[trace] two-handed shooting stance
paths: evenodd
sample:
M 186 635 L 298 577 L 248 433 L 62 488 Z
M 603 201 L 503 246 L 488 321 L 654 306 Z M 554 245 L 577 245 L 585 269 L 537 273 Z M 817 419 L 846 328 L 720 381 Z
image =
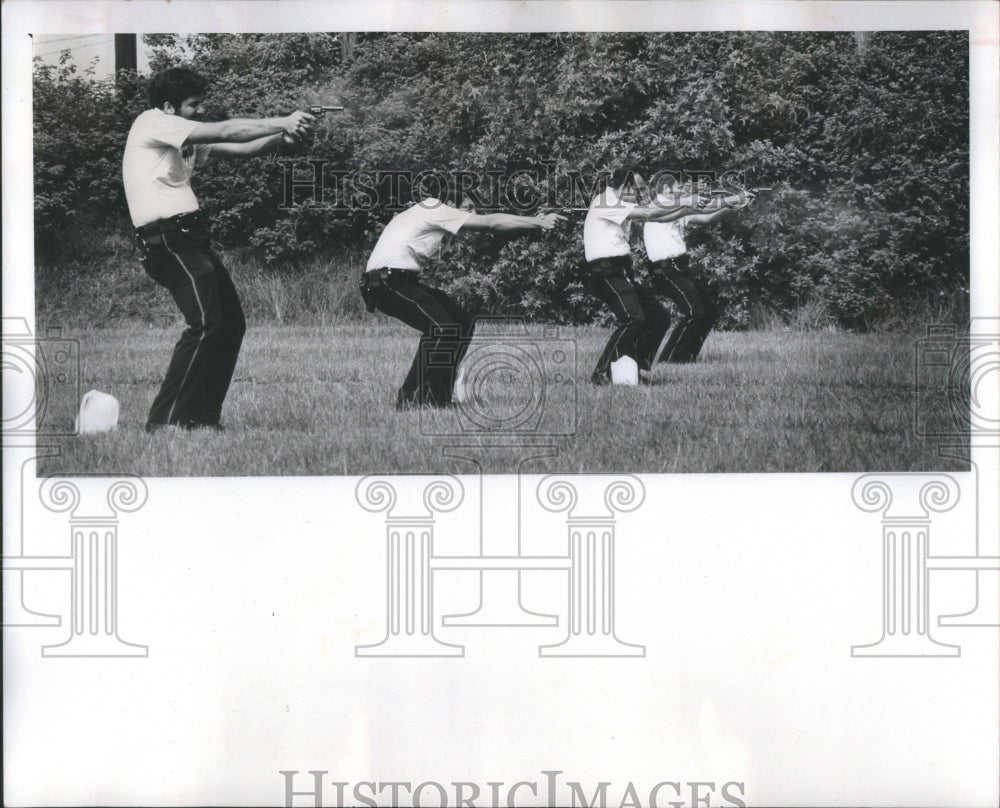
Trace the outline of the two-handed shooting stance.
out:
M 680 315 L 659 357 L 660 362 L 685 363 L 696 360 L 709 333 L 717 320 L 719 312 L 705 283 L 690 272 L 685 236 L 686 226 L 710 224 L 730 212 L 744 207 L 754 199 L 754 193 L 745 191 L 739 194 L 725 195 L 716 194 L 711 203 L 719 207 L 669 221 L 649 221 L 644 226 L 644 242 L 650 266 L 650 273 L 656 287 L 670 298 L 678 308 Z M 659 188 L 655 188 L 657 204 L 665 207 L 697 204 L 691 180 L 682 183 L 678 174 L 666 173 L 658 181 Z
M 612 382 L 612 365 L 627 356 L 636 365 L 634 370 L 623 369 L 622 376 L 634 385 L 642 379 L 641 373 L 650 370 L 657 351 L 670 325 L 670 318 L 665 308 L 652 291 L 635 282 L 629 240 L 632 220 L 667 222 L 698 213 L 697 207 L 652 205 L 642 204 L 641 197 L 645 195 L 646 183 L 640 171 L 632 166 L 613 170 L 608 185 L 591 203 L 584 225 L 584 244 L 587 278 L 590 291 L 607 305 L 614 314 L 617 324 L 600 357 L 590 380 L 597 385 Z
M 443 199 L 428 197 L 398 214 L 386 225 L 369 259 L 361 280 L 361 292 L 369 311 L 378 310 L 420 331 L 422 335 L 414 360 L 396 398 L 396 408 L 400 410 L 419 405 L 446 406 L 451 405 L 457 369 L 473 336 L 475 315 L 466 311 L 447 294 L 422 282 L 421 271 L 445 252 L 453 237 L 461 231 L 485 231 L 501 233 L 524 233 L 549 230 L 566 218 L 556 213 L 534 216 L 524 216 L 504 213 L 476 214 L 452 181 L 440 195 Z
M 128 207 L 145 271 L 159 284 L 168 289 L 188 325 L 176 345 L 163 382 L 151 408 L 146 426 L 148 432 L 171 425 L 186 429 L 203 428 L 221 430 L 220 417 L 245 332 L 245 322 L 240 300 L 227 270 L 211 249 L 209 232 L 190 184 L 195 166 L 219 157 L 252 157 L 276 150 L 284 142 L 293 143 L 313 129 L 315 116 L 301 111 L 283 117 L 202 122 L 206 79 L 188 69 L 177 67 L 155 74 L 149 86 L 149 109 L 138 115 L 128 135 L 123 158 L 123 180 Z

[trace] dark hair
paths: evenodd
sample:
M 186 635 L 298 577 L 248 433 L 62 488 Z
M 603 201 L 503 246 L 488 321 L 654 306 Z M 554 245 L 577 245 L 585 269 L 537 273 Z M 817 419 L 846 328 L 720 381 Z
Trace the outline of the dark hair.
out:
M 416 190 L 421 198 L 435 198 L 447 205 L 457 207 L 461 204 L 464 194 L 459 193 L 459 187 L 458 180 L 454 172 L 446 172 L 438 170 L 424 170 L 417 173 L 414 179 L 416 183 Z
M 181 67 L 172 67 L 159 72 L 152 78 L 149 87 L 149 100 L 151 107 L 161 109 L 165 103 L 170 102 L 175 108 L 179 108 L 184 100 L 193 96 L 203 94 L 208 85 L 208 80 L 189 69 Z
M 641 166 L 634 164 L 624 164 L 611 166 L 609 186 L 612 188 L 620 188 L 632 174 L 644 175 L 644 170 Z

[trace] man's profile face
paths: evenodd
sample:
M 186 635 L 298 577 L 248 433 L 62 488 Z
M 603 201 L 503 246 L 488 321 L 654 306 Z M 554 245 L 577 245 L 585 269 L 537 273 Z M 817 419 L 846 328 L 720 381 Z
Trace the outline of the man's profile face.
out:
M 661 200 L 669 204 L 679 205 L 689 203 L 693 196 L 693 182 L 689 179 L 683 181 L 678 177 L 668 175 L 661 181 L 658 195 Z
M 198 121 L 202 120 L 204 113 L 203 105 L 204 99 L 204 94 L 198 94 L 186 98 L 181 102 L 180 106 L 171 113 L 167 107 L 169 106 L 173 109 L 169 104 L 165 105 L 165 111 L 171 114 L 176 114 L 185 119 Z
M 645 180 L 639 173 L 633 173 L 627 177 L 623 185 L 622 196 L 623 201 L 634 203 L 638 203 L 646 195 L 647 187 Z

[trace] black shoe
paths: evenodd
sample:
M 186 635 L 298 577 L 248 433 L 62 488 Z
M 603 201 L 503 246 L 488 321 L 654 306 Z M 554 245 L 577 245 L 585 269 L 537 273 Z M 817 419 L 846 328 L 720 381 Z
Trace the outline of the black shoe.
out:
M 591 383 L 597 386 L 606 386 L 611 384 L 611 380 L 610 371 L 603 373 L 596 371 L 591 375 Z
M 145 425 L 145 431 L 148 433 L 153 433 L 177 426 L 176 425 L 163 422 L 147 422 Z
M 225 428 L 222 424 L 217 422 L 213 423 L 204 423 L 189 421 L 177 423 L 177 426 L 181 429 L 187 431 L 210 431 L 220 433 L 225 432 Z

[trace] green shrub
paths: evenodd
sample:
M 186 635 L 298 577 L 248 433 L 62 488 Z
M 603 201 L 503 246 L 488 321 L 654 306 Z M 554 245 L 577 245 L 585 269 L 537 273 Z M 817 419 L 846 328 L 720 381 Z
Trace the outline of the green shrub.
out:
M 743 170 L 750 185 L 773 185 L 776 191 L 712 227 L 691 230 L 692 263 L 714 290 L 723 308 L 722 327 L 747 328 L 768 311 L 785 323 L 809 321 L 865 330 L 900 321 L 903 310 L 968 311 L 969 245 L 968 174 L 968 43 L 965 31 L 875 32 L 862 42 L 851 33 L 740 32 L 649 34 L 360 34 L 348 60 L 335 34 L 154 36 L 151 68 L 187 62 L 212 82 L 206 101 L 210 118 L 280 114 L 311 103 L 341 101 L 348 111 L 325 119 L 313 141 L 284 156 L 247 161 L 219 161 L 198 171 L 195 189 L 223 248 L 244 250 L 278 279 L 306 264 L 361 263 L 401 200 L 347 209 L 304 199 L 290 209 L 283 205 L 284 160 L 324 160 L 326 172 L 398 169 L 532 171 L 595 171 L 620 158 L 640 159 L 651 169 Z M 129 125 L 145 105 L 145 77 L 121 73 L 116 82 L 96 82 L 65 64 L 55 68 L 35 65 L 35 188 L 36 242 L 40 266 L 61 261 L 88 241 L 82 234 L 127 229 L 120 179 L 121 154 Z M 478 309 L 570 324 L 605 319 L 608 313 L 586 293 L 580 271 L 583 213 L 575 213 L 557 233 L 516 239 L 464 235 L 432 278 Z

